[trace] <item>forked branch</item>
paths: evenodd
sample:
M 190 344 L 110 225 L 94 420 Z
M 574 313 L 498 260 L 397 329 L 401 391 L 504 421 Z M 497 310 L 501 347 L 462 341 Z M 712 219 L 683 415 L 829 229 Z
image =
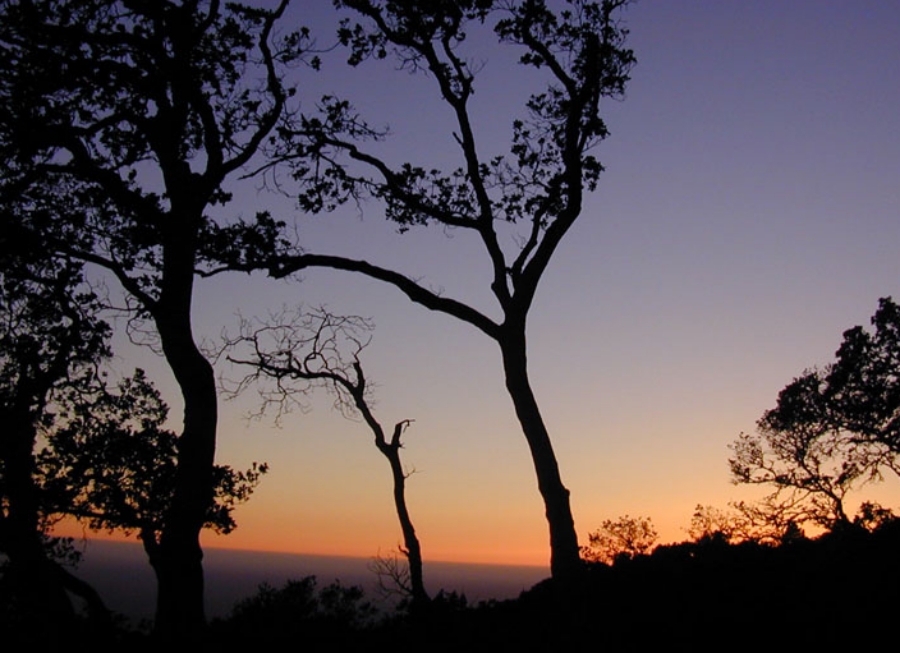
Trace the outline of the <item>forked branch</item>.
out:
M 260 390 L 265 406 L 274 402 L 278 408 L 278 416 L 313 389 L 324 388 L 335 396 L 335 406 L 346 416 L 361 416 L 373 435 L 376 447 L 389 462 L 393 481 L 393 497 L 404 540 L 403 551 L 409 562 L 409 594 L 414 602 L 423 603 L 429 600 L 423 580 L 421 547 L 410 517 L 405 496 L 406 474 L 403 469 L 400 453 L 402 434 L 413 421 L 408 418 L 397 422 L 389 439 L 371 407 L 371 391 L 359 357 L 370 341 L 371 322 L 359 317 L 336 316 L 322 309 L 305 313 L 298 309 L 294 312 L 285 312 L 273 317 L 269 323 L 245 322 L 242 326 L 241 335 L 229 342 L 230 349 L 244 349 L 244 353 L 228 354 L 228 360 L 252 368 L 252 372 L 238 383 L 238 389 L 244 389 L 252 382 L 271 380 L 275 387 Z M 395 564 L 388 575 L 392 575 L 399 569 Z

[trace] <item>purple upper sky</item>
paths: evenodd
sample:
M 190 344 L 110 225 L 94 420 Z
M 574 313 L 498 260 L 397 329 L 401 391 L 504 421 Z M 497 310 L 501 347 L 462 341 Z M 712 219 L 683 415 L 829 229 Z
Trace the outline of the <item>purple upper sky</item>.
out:
M 618 514 L 650 515 L 668 540 L 682 538 L 694 507 L 751 495 L 728 484 L 727 445 L 774 404 L 778 391 L 805 368 L 829 362 L 846 328 L 867 323 L 882 295 L 900 296 L 900 4 L 888 1 L 640 0 L 622 12 L 638 62 L 624 101 L 608 101 L 603 114 L 613 135 L 596 150 L 607 171 L 549 268 L 532 311 L 529 332 L 531 374 L 573 503 L 580 538 Z M 378 413 L 385 423 L 414 418 L 404 454 L 416 471 L 409 484 L 411 506 L 427 558 L 544 563 L 548 557 L 546 526 L 529 455 L 501 381 L 499 353 L 482 334 L 443 315 L 430 314 L 390 288 L 344 273 L 311 271 L 297 284 L 231 275 L 200 282 L 196 326 L 210 339 L 237 328 L 236 310 L 247 317 L 301 302 L 374 318 L 378 330 L 362 362 L 378 385 Z M 240 528 L 227 541 L 208 539 L 209 543 L 322 553 L 369 555 L 393 548 L 400 538 L 392 510 L 389 472 L 363 425 L 340 418 L 326 397 L 310 397 L 310 413 L 290 416 L 277 431 L 269 420 L 248 423 L 241 418 L 258 403 L 251 393 L 224 406 L 218 458 L 235 466 L 266 459 L 273 468 L 249 504 L 236 512 Z M 309 251 L 345 254 L 396 268 L 493 315 L 486 258 L 470 235 L 430 228 L 399 235 L 375 203 L 310 217 L 250 181 L 237 186 L 237 208 L 247 215 L 267 206 L 296 225 L 300 241 Z M 395 70 L 391 62 L 372 62 L 350 71 L 337 53 L 326 54 L 322 73 L 298 70 L 299 95 L 308 108 L 322 92 L 347 95 L 374 124 L 389 124 L 394 135 L 380 150 L 394 160 L 451 168 L 458 165 L 450 117 L 432 80 Z M 471 58 L 482 65 L 473 105 L 483 156 L 508 147 L 510 125 L 537 78 L 516 66 L 510 49 L 473 32 Z M 320 45 L 329 44 L 336 14 L 327 0 L 296 1 L 292 16 L 318 29 Z M 170 389 L 163 366 L 136 355 Z M 894 482 L 885 501 L 896 506 L 900 491 Z

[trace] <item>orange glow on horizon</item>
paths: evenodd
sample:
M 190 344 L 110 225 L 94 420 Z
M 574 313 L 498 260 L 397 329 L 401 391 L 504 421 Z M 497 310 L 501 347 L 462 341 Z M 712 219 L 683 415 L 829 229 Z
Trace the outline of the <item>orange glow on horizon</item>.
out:
M 289 554 L 357 558 L 372 558 L 379 555 L 390 556 L 396 549 L 390 547 L 373 552 L 361 550 L 357 543 L 355 547 L 350 543 L 345 547 L 330 545 L 296 546 L 277 538 L 266 537 L 260 533 L 247 533 L 242 537 L 236 532 L 227 536 L 205 531 L 201 536 L 201 543 L 204 548 Z M 467 564 L 540 567 L 549 568 L 549 551 L 523 547 L 491 550 L 483 548 L 469 549 L 433 546 L 424 558 L 426 562 L 445 562 Z M 52 534 L 58 537 L 72 537 L 78 542 L 97 540 L 127 543 L 141 545 L 135 533 L 126 535 L 120 532 L 112 532 L 91 530 L 73 520 L 65 519 L 54 527 Z

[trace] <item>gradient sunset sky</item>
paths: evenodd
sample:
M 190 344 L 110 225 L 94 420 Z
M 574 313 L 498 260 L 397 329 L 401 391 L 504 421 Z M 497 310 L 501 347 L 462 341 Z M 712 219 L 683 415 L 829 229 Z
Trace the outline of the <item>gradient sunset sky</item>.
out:
M 607 169 L 542 281 L 529 321 L 530 370 L 536 394 L 551 433 L 582 541 L 605 519 L 627 514 L 651 516 L 665 542 L 684 539 L 694 506 L 755 496 L 729 483 L 727 445 L 774 405 L 778 391 L 807 368 L 831 362 L 845 329 L 868 322 L 881 296 L 900 295 L 900 4 L 889 0 L 639 0 L 622 12 L 638 62 L 623 101 L 607 101 L 602 113 L 612 134 L 595 152 Z M 416 420 L 405 436 L 404 462 L 415 471 L 408 484 L 408 499 L 426 560 L 546 565 L 549 559 L 547 528 L 527 446 L 504 389 L 497 346 L 474 328 L 412 304 L 395 289 L 359 276 L 322 269 L 288 282 L 235 274 L 197 282 L 197 333 L 213 344 L 224 330 L 235 334 L 239 319 L 302 304 L 373 318 L 377 331 L 361 362 L 377 386 L 377 414 L 387 428 L 403 418 Z M 307 412 L 286 416 L 278 429 L 270 417 L 247 421 L 259 400 L 253 391 L 222 405 L 218 461 L 238 467 L 266 460 L 272 468 L 250 501 L 235 512 L 239 528 L 229 537 L 203 536 L 207 546 L 360 556 L 389 553 L 401 539 L 391 499 L 390 472 L 364 424 L 343 419 L 325 393 L 309 397 Z M 236 201 L 228 210 L 250 215 L 266 207 L 293 225 L 306 251 L 340 254 L 398 269 L 493 316 L 486 255 L 470 234 L 421 227 L 399 236 L 376 202 L 310 217 L 253 180 L 235 183 Z M 451 169 L 459 164 L 451 117 L 432 79 L 397 70 L 390 59 L 349 69 L 337 50 L 324 55 L 322 72 L 294 71 L 304 109 L 325 92 L 349 98 L 372 124 L 389 125 L 393 134 L 380 151 L 393 160 Z M 466 52 L 481 67 L 472 104 L 484 158 L 504 151 L 526 95 L 541 88 L 538 75 L 515 64 L 516 50 L 473 28 Z M 327 0 L 296 0 L 284 27 L 309 24 L 323 48 L 331 43 L 338 14 Z M 180 420 L 180 400 L 163 362 L 119 339 L 116 367 L 146 366 L 171 403 L 174 424 Z M 886 505 L 900 506 L 900 485 L 894 480 L 859 496 L 879 496 Z M 218 371 L 226 379 L 238 379 L 243 371 L 222 363 Z

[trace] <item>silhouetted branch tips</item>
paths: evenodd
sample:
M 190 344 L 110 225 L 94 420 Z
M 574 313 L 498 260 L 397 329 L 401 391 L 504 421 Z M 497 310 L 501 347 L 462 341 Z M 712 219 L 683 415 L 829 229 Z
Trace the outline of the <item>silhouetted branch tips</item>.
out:
M 399 448 L 402 446 L 401 441 L 401 437 L 405 430 L 415 421 L 411 419 L 405 419 L 395 425 L 390 443 L 392 447 Z
M 357 316 L 337 316 L 322 308 L 306 310 L 298 307 L 270 314 L 267 318 L 242 319 L 237 337 L 224 336 L 227 360 L 251 371 L 236 380 L 225 381 L 224 386 L 229 396 L 236 396 L 252 385 L 256 386 L 262 400 L 258 417 L 274 409 L 276 422 L 293 409 L 307 410 L 305 399 L 309 393 L 319 388 L 327 390 L 334 397 L 334 407 L 346 417 L 360 416 L 360 402 L 366 402 L 372 393 L 359 362 L 359 356 L 370 342 L 373 325 L 370 320 Z
M 382 556 L 380 553 L 373 557 L 368 564 L 368 569 L 377 577 L 377 588 L 381 596 L 385 598 L 398 597 L 405 599 L 412 599 L 413 595 L 408 560 L 408 550 L 398 547 L 397 551 L 388 556 Z
M 429 601 L 423 580 L 421 549 L 406 503 L 405 482 L 408 475 L 404 473 L 400 457 L 401 435 L 413 420 L 407 419 L 396 423 L 389 441 L 372 408 L 371 387 L 364 373 L 359 354 L 371 343 L 372 322 L 357 316 L 338 316 L 322 308 L 305 311 L 300 307 L 268 316 L 268 320 L 242 320 L 240 335 L 234 338 L 226 338 L 227 359 L 252 370 L 233 386 L 237 392 L 257 383 L 262 401 L 261 414 L 274 405 L 277 421 L 295 405 L 305 408 L 302 401 L 311 391 L 323 389 L 333 395 L 335 407 L 346 417 L 361 417 L 374 436 L 376 446 L 389 462 L 392 474 L 394 502 L 403 535 L 408 559 L 410 588 L 417 602 Z

